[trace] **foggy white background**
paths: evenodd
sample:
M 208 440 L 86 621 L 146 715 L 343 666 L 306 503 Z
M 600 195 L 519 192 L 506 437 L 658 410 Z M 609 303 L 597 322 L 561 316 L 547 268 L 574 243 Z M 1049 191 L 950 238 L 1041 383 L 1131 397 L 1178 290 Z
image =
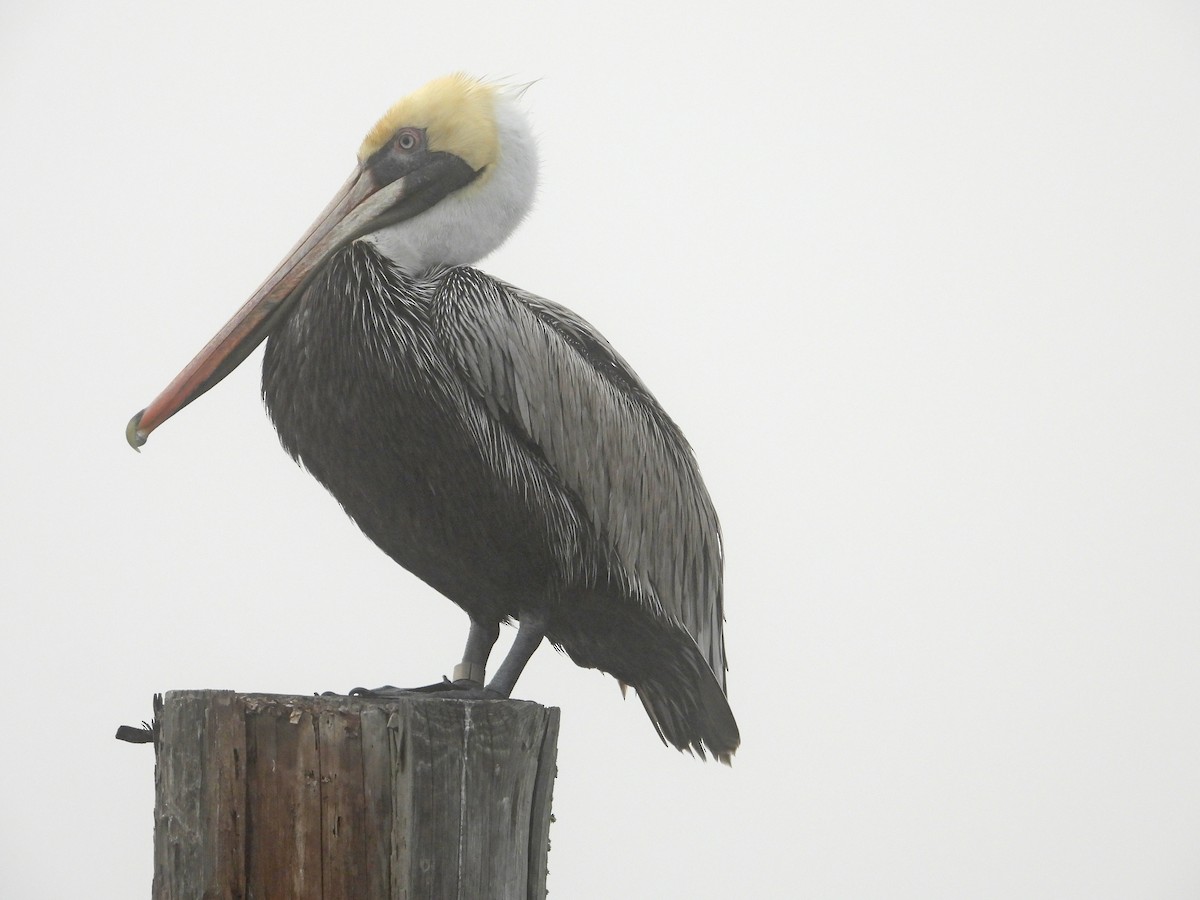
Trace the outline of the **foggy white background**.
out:
M 582 4 L 4 4 L 0 9 L 0 251 L 4 433 L 0 894 L 7 898 L 143 898 L 151 882 L 152 750 L 114 741 L 115 726 L 149 717 L 152 692 L 194 687 L 292 693 L 434 680 L 459 660 L 467 617 L 378 552 L 278 446 L 258 397 L 260 355 L 156 433 L 140 456 L 125 446 L 123 428 L 243 302 L 350 172 L 360 138 L 394 99 L 453 69 L 536 84 L 524 101 L 542 142 L 542 189 L 533 215 L 481 268 L 572 307 L 594 323 L 636 368 L 691 439 L 725 527 L 730 697 L 744 740 L 731 770 L 662 748 L 636 700 L 622 701 L 615 682 L 542 648 L 516 693 L 564 710 L 550 862 L 550 896 L 562 898 L 1168 898 L 1200 896 L 1200 12 L 1188 2 L 1008 3 Z

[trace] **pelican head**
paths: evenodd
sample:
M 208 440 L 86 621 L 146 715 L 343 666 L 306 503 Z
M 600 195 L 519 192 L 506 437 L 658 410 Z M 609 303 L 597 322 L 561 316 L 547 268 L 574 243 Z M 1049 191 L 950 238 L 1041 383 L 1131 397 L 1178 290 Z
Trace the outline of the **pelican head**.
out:
M 224 378 L 262 342 L 316 272 L 338 251 L 357 239 L 370 240 L 399 267 L 417 274 L 435 266 L 470 265 L 499 247 L 530 209 L 536 185 L 537 155 L 530 127 L 516 105 L 516 92 L 457 73 L 433 81 L 393 105 L 372 128 L 359 149 L 357 165 L 341 189 L 293 249 L 237 313 L 151 404 L 131 419 L 126 432 L 129 443 L 139 449 L 154 429 Z

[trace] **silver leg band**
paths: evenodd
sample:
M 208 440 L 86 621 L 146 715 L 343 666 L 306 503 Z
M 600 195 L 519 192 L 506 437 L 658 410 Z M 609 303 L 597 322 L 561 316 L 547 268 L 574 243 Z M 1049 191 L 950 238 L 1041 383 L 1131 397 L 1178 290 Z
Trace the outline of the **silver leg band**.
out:
M 481 684 L 484 684 L 485 672 L 485 667 L 472 663 L 463 662 L 456 665 L 453 670 L 453 681 L 467 680 Z

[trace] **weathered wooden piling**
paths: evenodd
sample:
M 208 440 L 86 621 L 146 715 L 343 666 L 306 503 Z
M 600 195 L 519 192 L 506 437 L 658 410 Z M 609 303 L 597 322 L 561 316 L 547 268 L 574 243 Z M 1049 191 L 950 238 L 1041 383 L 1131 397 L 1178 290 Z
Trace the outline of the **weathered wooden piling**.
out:
M 168 692 L 157 728 L 153 898 L 157 900 L 196 900 L 200 898 L 273 898 L 370 900 L 385 898 L 544 898 L 546 869 L 559 710 L 521 701 L 461 701 L 421 695 L 385 700 L 330 696 L 289 696 L 210 691 Z

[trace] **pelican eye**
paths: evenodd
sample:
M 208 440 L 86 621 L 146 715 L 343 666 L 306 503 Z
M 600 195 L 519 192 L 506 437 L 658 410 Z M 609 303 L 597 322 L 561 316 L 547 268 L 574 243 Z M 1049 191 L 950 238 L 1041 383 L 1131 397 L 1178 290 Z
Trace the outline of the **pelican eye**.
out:
M 411 151 L 417 149 L 421 144 L 423 140 L 423 136 L 422 132 L 416 129 L 406 128 L 399 131 L 395 138 L 395 146 L 402 151 Z

